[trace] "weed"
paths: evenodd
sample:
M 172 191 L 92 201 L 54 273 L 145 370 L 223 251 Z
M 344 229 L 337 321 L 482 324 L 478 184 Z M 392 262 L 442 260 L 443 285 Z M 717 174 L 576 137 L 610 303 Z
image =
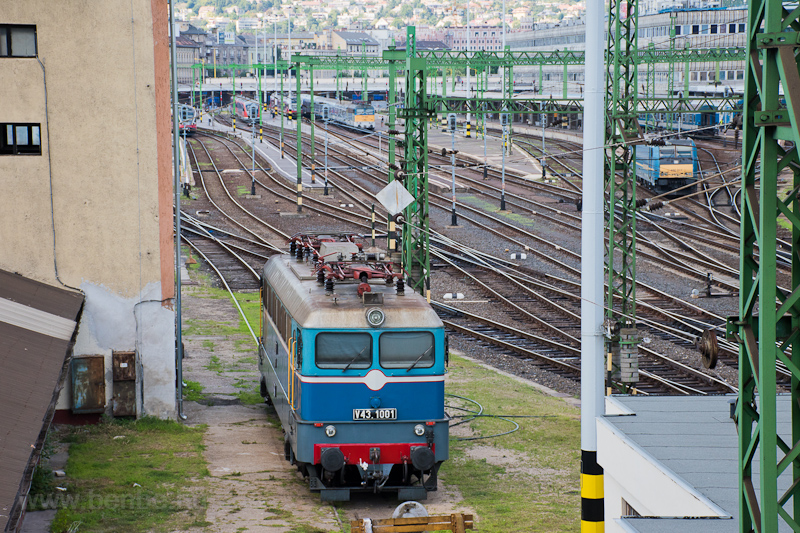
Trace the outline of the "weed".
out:
M 315 527 L 304 524 L 300 524 L 302 525 L 297 525 L 291 528 L 287 533 L 327 533 L 326 531 Z
M 216 344 L 214 341 L 209 340 L 205 340 L 202 342 L 202 346 L 207 349 L 211 352 L 215 352 L 214 351 Z
M 212 355 L 209 362 L 205 367 L 207 369 L 214 372 L 221 372 L 225 370 L 221 362 L 219 357 L 216 355 Z
M 52 493 L 55 489 L 55 481 L 53 477 L 53 471 L 50 465 L 50 458 L 54 452 L 53 436 L 52 432 L 48 432 L 41 451 L 39 461 L 35 467 L 32 477 L 29 493 L 28 506 L 28 510 L 40 510 L 42 506 L 34 507 L 33 502 L 37 501 L 36 497 Z
M 255 405 L 263 403 L 264 399 L 261 397 L 259 391 L 238 391 L 235 396 L 240 400 L 243 405 Z
M 204 388 L 199 382 L 191 381 L 186 381 L 183 388 L 184 400 L 188 401 L 192 401 L 199 402 L 206 398 L 203 392 Z

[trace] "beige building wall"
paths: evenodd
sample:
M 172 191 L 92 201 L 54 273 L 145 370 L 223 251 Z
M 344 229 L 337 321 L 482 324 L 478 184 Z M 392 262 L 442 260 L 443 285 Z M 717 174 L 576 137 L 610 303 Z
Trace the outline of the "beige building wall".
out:
M 169 93 L 166 0 L 108 0 L 94 4 L 78 0 L 59 0 L 57 8 L 48 0 L 0 0 L 0 24 L 36 25 L 38 58 L 0 58 L 0 122 L 41 123 L 42 155 L 0 155 L 0 180 L 4 192 L 0 212 L 0 267 L 46 283 L 83 291 L 87 297 L 74 354 L 102 354 L 106 356 L 106 393 L 109 410 L 113 391 L 111 379 L 111 352 L 136 350 L 139 374 L 137 413 L 167 417 L 174 416 L 174 343 L 171 148 L 169 144 Z M 58 409 L 71 408 L 69 386 L 62 393 Z

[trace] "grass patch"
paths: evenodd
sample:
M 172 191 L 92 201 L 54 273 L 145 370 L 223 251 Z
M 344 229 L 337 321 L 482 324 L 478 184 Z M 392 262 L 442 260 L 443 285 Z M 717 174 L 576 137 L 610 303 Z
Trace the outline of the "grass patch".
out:
M 517 213 L 499 213 L 499 203 L 493 203 L 484 198 L 471 195 L 459 195 L 459 201 L 467 203 L 475 207 L 483 209 L 492 213 L 496 216 L 505 218 L 516 223 L 521 226 L 532 228 L 536 226 L 535 222 L 528 215 Z
M 65 531 L 76 522 L 80 522 L 80 531 L 106 532 L 172 531 L 181 529 L 190 523 L 197 524 L 204 522 L 206 505 L 204 479 L 208 474 L 202 454 L 203 427 L 190 428 L 173 421 L 150 418 L 143 418 L 136 421 L 116 420 L 89 427 L 73 428 L 63 439 L 72 443 L 66 471 L 68 477 L 67 492 L 58 494 L 58 510 L 50 531 L 58 532 Z
M 251 339 L 250 332 L 245 321 L 240 315 L 237 325 L 209 320 L 186 320 L 183 332 L 184 335 L 199 335 L 203 336 L 224 335 L 244 335 Z M 254 332 L 258 335 L 260 316 L 260 301 L 258 292 L 248 293 L 235 292 L 234 297 L 239 304 Z M 198 297 L 217 299 L 229 299 L 230 295 L 226 290 L 208 286 L 204 286 L 193 294 Z
M 261 404 L 265 401 L 257 390 L 241 390 L 236 393 L 236 397 L 240 400 L 243 405 L 256 405 Z
M 209 362 L 205 367 L 207 369 L 214 372 L 224 372 L 224 367 L 220 360 L 218 356 L 212 355 Z
M 521 415 L 533 418 L 515 418 L 521 427 L 519 431 L 504 436 L 482 440 L 460 441 L 451 436 L 450 460 L 444 463 L 441 472 L 443 482 L 457 487 L 466 502 L 480 517 L 479 530 L 486 532 L 524 531 L 577 532 L 580 528 L 579 462 L 580 458 L 580 430 L 579 411 L 560 400 L 543 394 L 531 387 L 501 375 L 490 372 L 471 362 L 459 357 L 453 357 L 450 366 L 451 379 L 447 382 L 447 393 L 471 398 L 483 405 L 487 415 Z M 489 436 L 509 430 L 513 426 L 499 418 L 477 418 L 467 424 L 475 436 Z M 448 403 L 454 405 L 459 401 L 449 397 Z
M 206 340 L 202 341 L 202 346 L 208 350 L 208 351 L 213 352 L 216 345 L 217 344 L 213 341 L 209 340 Z
M 303 525 L 297 525 L 288 530 L 288 533 L 327 533 L 326 531 L 309 525 L 301 524 Z
M 247 338 L 243 338 L 235 339 L 234 343 L 236 352 L 252 353 L 256 346 L 251 336 Z M 251 364 L 249 360 L 252 360 L 252 364 L 255 364 L 256 359 L 252 357 L 239 358 L 238 363 L 242 363 Z M 259 331 L 254 329 L 255 333 L 258 335 Z
M 185 387 L 183 387 L 183 396 L 185 400 L 199 402 L 205 399 L 205 395 L 203 393 L 204 388 L 199 382 L 191 381 L 185 381 Z
M 237 195 L 240 196 L 246 196 L 250 194 L 252 188 L 248 187 L 242 186 L 241 185 L 237 187 Z

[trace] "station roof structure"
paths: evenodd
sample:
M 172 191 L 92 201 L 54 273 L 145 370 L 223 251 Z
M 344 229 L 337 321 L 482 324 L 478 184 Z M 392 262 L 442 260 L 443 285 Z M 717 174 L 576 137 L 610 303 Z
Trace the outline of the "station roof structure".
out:
M 58 395 L 67 374 L 75 331 L 84 300 L 83 294 L 47 285 L 0 269 L 0 389 L 0 461 L 0 517 L 7 518 L 9 531 L 14 531 L 25 507 L 33 469 L 38 460 L 46 433 L 53 416 Z
M 696 498 L 717 507 L 720 517 L 659 516 L 623 517 L 618 520 L 623 530 L 633 533 L 671 533 L 678 531 L 685 533 L 739 533 L 738 473 L 739 469 L 737 426 L 730 417 L 730 401 L 737 399 L 736 395 L 705 397 L 671 397 L 615 396 L 611 402 L 621 406 L 620 410 L 601 419 L 598 426 L 607 426 L 631 450 L 646 458 L 657 468 Z M 790 395 L 778 395 L 777 400 L 778 427 L 786 430 L 783 438 L 788 440 L 791 428 Z M 780 493 L 787 490 L 791 481 L 790 475 L 784 475 L 778 488 Z M 598 445 L 598 461 L 611 476 L 604 462 L 603 449 Z M 754 482 L 758 485 L 757 475 L 754 470 Z M 643 478 L 642 485 L 651 481 Z

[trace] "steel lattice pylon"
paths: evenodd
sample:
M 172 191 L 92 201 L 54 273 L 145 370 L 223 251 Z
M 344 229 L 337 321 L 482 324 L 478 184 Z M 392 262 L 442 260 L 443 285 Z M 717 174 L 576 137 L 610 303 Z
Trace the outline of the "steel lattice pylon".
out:
M 609 5 L 609 24 L 607 54 L 607 91 L 606 98 L 607 114 L 605 172 L 606 187 L 609 195 L 608 212 L 608 222 L 609 238 L 607 250 L 608 273 L 607 316 L 613 322 L 620 318 L 614 314 L 614 301 L 619 300 L 618 309 L 632 322 L 635 318 L 635 210 L 636 194 L 635 171 L 635 150 L 631 143 L 640 137 L 637 113 L 637 7 L 636 2 L 623 2 L 612 0 Z
M 406 188 L 416 199 L 405 210 L 405 225 L 403 233 L 403 251 L 404 265 L 408 274 L 408 282 L 415 291 L 429 296 L 430 286 L 429 222 L 427 140 L 427 123 L 430 118 L 435 116 L 435 111 L 426 94 L 426 60 L 415 56 L 415 27 L 409 25 L 407 29 L 406 54 L 406 79 L 405 102 L 401 115 L 405 120 L 404 167 Z
M 740 343 L 740 390 L 736 413 L 739 439 L 740 475 L 739 483 L 740 531 L 776 532 L 787 527 L 799 532 L 800 504 L 800 393 L 800 366 L 793 360 L 800 336 L 800 214 L 797 195 L 800 185 L 797 147 L 800 143 L 800 77 L 797 60 L 800 13 L 786 10 L 780 0 L 752 0 L 748 11 L 749 58 L 746 80 L 744 116 L 743 175 L 740 269 L 740 317 L 729 320 L 728 333 Z M 791 288 L 781 289 L 776 281 L 778 217 L 788 220 L 792 228 Z M 784 366 L 791 375 L 791 426 L 778 427 L 776 365 Z M 787 169 L 793 172 L 792 186 L 783 191 L 778 190 L 778 174 Z M 779 145 L 780 139 L 793 141 L 793 147 L 786 150 Z

